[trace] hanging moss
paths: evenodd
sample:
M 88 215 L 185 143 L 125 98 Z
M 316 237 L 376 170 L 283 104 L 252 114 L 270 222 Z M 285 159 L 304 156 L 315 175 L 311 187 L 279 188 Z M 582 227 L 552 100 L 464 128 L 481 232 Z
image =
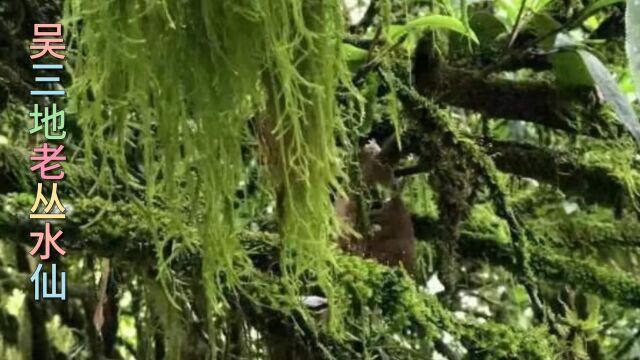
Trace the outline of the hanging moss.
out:
M 189 344 L 190 339 L 186 336 L 186 331 L 182 322 L 181 315 L 178 310 L 172 307 L 171 304 L 162 293 L 162 288 L 150 281 L 145 281 L 148 291 L 147 297 L 151 303 L 150 305 L 157 314 L 163 314 L 159 321 L 159 328 L 155 330 L 162 335 L 164 339 L 164 346 L 165 356 L 170 359 L 180 359 L 191 344 Z
M 246 132 L 249 118 L 262 112 L 266 113 L 261 136 L 271 138 L 260 147 L 271 179 L 261 184 L 272 187 L 277 198 L 282 238 L 284 275 L 290 284 L 290 296 L 297 293 L 302 275 L 310 269 L 325 294 L 333 300 L 329 269 L 332 261 L 330 242 L 337 229 L 328 192 L 338 187 L 338 155 L 334 136 L 343 132 L 335 98 L 338 80 L 346 80 L 346 66 L 341 55 L 340 41 L 342 37 L 341 2 L 285 0 L 270 1 L 228 0 L 182 2 L 177 0 L 132 1 L 116 0 L 72 0 L 67 2 L 66 19 L 74 26 L 71 37 L 78 47 L 73 60 L 74 85 L 68 90 L 72 101 L 68 109 L 75 112 L 84 131 L 85 158 L 98 160 L 88 164 L 97 175 L 96 182 L 106 187 L 113 187 L 113 179 L 124 180 L 131 190 L 144 184 L 146 209 L 158 206 L 180 213 L 170 224 L 171 231 L 158 237 L 155 243 L 162 283 L 168 284 L 170 275 L 165 269 L 167 244 L 175 252 L 197 245 L 204 255 L 203 276 L 216 281 L 205 281 L 212 316 L 222 316 L 226 309 L 222 286 L 241 287 L 240 277 L 252 270 L 236 236 L 240 221 L 233 197 L 243 178 L 247 151 L 254 144 Z M 198 244 L 170 243 L 174 233 L 185 231 L 186 218 L 195 218 L 199 233 Z M 130 168 L 131 157 L 143 159 L 143 177 L 135 177 Z M 153 211 L 148 211 L 145 221 L 157 227 Z
M 266 115 L 263 120 L 263 133 L 262 150 L 265 154 L 272 185 L 275 189 L 280 219 L 283 253 L 281 265 L 286 278 L 292 281 L 290 290 L 295 297 L 302 274 L 309 269 L 313 270 L 315 279 L 328 297 L 333 300 L 331 280 L 328 270 L 332 259 L 330 240 L 336 236 L 337 223 L 329 196 L 331 188 L 340 188 L 338 181 L 340 157 L 336 149 L 334 136 L 343 132 L 334 94 L 340 79 L 346 79 L 346 66 L 341 58 L 341 6 L 339 2 L 313 1 L 309 2 L 275 1 L 263 9 L 265 26 L 274 30 L 265 37 L 265 45 L 267 68 L 263 74 L 266 99 Z M 337 308 L 334 319 L 341 317 Z

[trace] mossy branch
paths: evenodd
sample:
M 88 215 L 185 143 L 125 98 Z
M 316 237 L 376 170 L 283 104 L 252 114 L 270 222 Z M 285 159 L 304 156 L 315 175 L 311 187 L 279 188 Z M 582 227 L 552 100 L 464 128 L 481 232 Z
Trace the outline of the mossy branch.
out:
M 547 282 L 569 283 L 587 292 L 596 294 L 625 306 L 634 307 L 640 306 L 640 282 L 622 271 L 610 269 L 593 261 L 575 259 L 567 254 L 579 247 L 592 246 L 601 246 L 606 242 L 608 246 L 616 245 L 635 246 L 639 240 L 637 231 L 640 227 L 637 221 L 626 221 L 604 220 L 602 212 L 568 217 L 557 216 L 557 222 L 534 220 L 525 222 L 529 229 L 539 236 L 540 243 L 528 243 L 527 248 L 529 265 L 536 279 Z M 481 213 L 477 207 L 470 218 L 463 224 L 460 239 L 460 256 L 467 260 L 484 260 L 493 265 L 500 266 L 512 272 L 516 272 L 518 268 L 513 247 L 509 242 L 505 224 L 495 215 L 487 217 L 487 213 Z M 432 231 L 438 219 L 417 216 L 414 220 L 416 239 L 431 242 L 437 234 Z M 582 228 L 577 231 L 576 226 Z
M 521 120 L 573 134 L 582 134 L 597 137 L 611 137 L 619 133 L 620 126 L 601 104 L 597 103 L 587 90 L 562 91 L 549 81 L 531 80 L 512 80 L 486 75 L 481 72 L 449 66 L 419 46 L 415 56 L 414 76 L 416 89 L 424 96 L 444 104 L 472 110 L 491 118 Z
M 583 249 L 587 248 L 606 251 L 616 248 L 640 248 L 640 223 L 633 213 L 620 219 L 613 219 L 612 212 L 608 209 L 596 208 L 582 211 L 577 214 L 564 214 L 550 213 L 548 217 L 537 218 L 527 222 L 531 230 L 542 240 L 553 246 L 570 249 Z
M 553 150 L 532 145 L 508 141 L 483 140 L 487 146 L 483 147 L 491 157 L 497 169 L 505 173 L 533 179 L 553 186 L 563 191 L 566 195 L 580 197 L 588 204 L 596 204 L 613 207 L 619 207 L 625 200 L 632 200 L 636 197 L 625 180 L 607 168 L 612 164 L 604 164 L 600 166 L 596 164 L 585 164 L 581 162 L 578 156 L 568 152 Z M 396 176 L 408 176 L 431 171 L 433 167 L 428 164 L 422 163 L 417 165 L 396 171 Z M 405 148 L 414 152 L 416 147 L 409 144 Z M 411 141 L 411 137 L 406 137 Z
M 533 245 L 528 245 L 529 265 L 536 278 L 545 282 L 569 283 L 586 292 L 594 294 L 628 307 L 640 307 L 640 282 L 628 274 L 617 270 L 613 270 L 586 260 L 581 260 L 562 254 L 561 249 L 548 248 L 543 245 Z M 492 235 L 473 233 L 462 231 L 461 236 L 460 254 L 463 258 L 485 260 L 494 265 L 502 266 L 508 270 L 513 271 L 517 270 L 512 247 L 510 244 L 498 241 Z
M 504 325 L 493 323 L 478 324 L 471 321 L 462 323 L 440 305 L 436 298 L 418 289 L 406 273 L 398 268 L 392 268 L 355 256 L 338 254 L 335 277 L 343 300 L 347 303 L 348 319 L 361 319 L 370 315 L 382 316 L 386 336 L 374 341 L 394 342 L 393 333 L 412 343 L 419 344 L 438 339 L 444 330 L 453 335 L 471 352 L 483 358 L 500 359 L 524 358 L 531 359 L 547 359 L 555 350 L 556 342 L 541 328 L 526 333 Z M 78 199 L 73 205 L 66 221 L 61 225 L 64 233 L 58 243 L 72 256 L 81 252 L 112 258 L 147 270 L 155 266 L 155 257 L 149 255 L 156 249 L 151 240 L 154 231 L 145 225 L 143 210 L 135 204 L 113 203 L 103 199 Z M 265 278 L 258 282 L 256 277 L 243 283 L 243 292 L 233 292 L 252 325 L 259 329 L 286 331 L 288 327 L 303 327 L 308 336 L 303 337 L 295 331 L 288 332 L 291 341 L 301 341 L 307 349 L 322 346 L 334 354 L 354 354 L 365 334 L 345 338 L 322 327 L 316 328 L 301 323 L 305 317 L 296 314 L 295 304 L 284 304 L 277 266 L 279 238 L 275 235 L 255 232 L 242 233 L 242 242 L 258 272 L 254 275 Z M 33 200 L 32 195 L 19 195 L 1 196 L 0 230 L 11 241 L 22 244 L 29 242 L 28 232 L 38 226 L 30 221 L 26 212 Z M 178 271 L 198 273 L 202 259 L 196 250 L 177 256 L 171 265 Z M 416 350 L 395 346 L 398 358 L 409 358 Z M 349 332 L 365 331 L 357 324 L 351 324 Z M 186 237 L 196 236 L 195 232 L 186 231 L 177 236 Z M 267 287 L 260 284 L 273 284 Z
M 531 145 L 505 141 L 494 141 L 488 141 L 487 149 L 498 169 L 504 172 L 537 180 L 557 187 L 566 194 L 582 197 L 588 203 L 596 203 L 609 206 L 617 206 L 624 196 L 634 197 L 634 194 L 629 194 L 623 180 L 614 175 L 603 166 L 589 165 L 582 164 L 576 155 L 566 152 L 556 151 Z

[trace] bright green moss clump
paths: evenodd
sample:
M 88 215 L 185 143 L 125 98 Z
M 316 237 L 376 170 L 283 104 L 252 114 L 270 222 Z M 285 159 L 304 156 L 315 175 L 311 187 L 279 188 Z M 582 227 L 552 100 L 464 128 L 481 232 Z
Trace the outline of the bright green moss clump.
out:
M 251 161 L 263 162 L 266 176 L 260 177 L 260 186 L 270 190 L 278 212 L 283 251 L 280 264 L 290 297 L 297 298 L 302 274 L 313 270 L 317 283 L 332 298 L 332 281 L 328 265 L 332 263 L 331 241 L 337 228 L 328 191 L 339 187 L 339 159 L 334 136 L 344 132 L 335 97 L 339 80 L 348 80 L 340 45 L 343 31 L 341 1 L 299 0 L 251 1 L 244 0 L 179 1 L 71 0 L 66 3 L 68 21 L 82 20 L 82 26 L 72 26 L 72 36 L 78 47 L 74 59 L 74 84 L 69 90 L 72 103 L 68 110 L 76 112 L 83 130 L 86 158 L 97 158 L 91 166 L 98 183 L 108 188 L 124 182 L 124 187 L 132 190 L 144 185 L 145 222 L 158 229 L 160 225 L 152 208 L 160 207 L 177 213 L 163 234 L 156 230 L 155 250 L 163 283 L 169 284 L 171 275 L 166 269 L 165 247 L 190 219 L 196 219 L 198 246 L 203 255 L 203 277 L 215 280 L 205 282 L 212 317 L 223 317 L 227 309 L 224 287 L 241 287 L 237 265 L 244 263 L 247 271 L 251 269 L 247 256 L 236 235 L 242 225 L 234 195 L 245 179 L 245 165 Z M 340 328 L 340 315 L 338 311 L 331 321 L 335 328 Z M 131 170 L 130 161 L 142 160 L 142 167 Z M 191 244 L 176 244 L 175 250 L 189 248 Z M 211 339 L 218 338 L 220 329 L 213 329 Z M 255 126 L 256 133 L 248 133 L 250 123 Z

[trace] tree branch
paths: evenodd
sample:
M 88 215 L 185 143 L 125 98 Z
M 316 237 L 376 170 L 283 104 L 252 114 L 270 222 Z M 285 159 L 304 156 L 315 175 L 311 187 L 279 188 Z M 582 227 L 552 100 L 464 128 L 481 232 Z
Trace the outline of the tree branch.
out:
M 544 335 L 539 333 L 532 347 L 531 335 L 497 323 L 478 324 L 455 321 L 450 313 L 443 309 L 435 298 L 417 289 L 405 272 L 354 256 L 337 254 L 336 285 L 342 287 L 338 292 L 348 295 L 341 306 L 358 314 L 364 305 L 371 311 L 379 311 L 390 330 L 388 336 L 375 341 L 394 342 L 393 333 L 423 343 L 425 339 L 434 341 L 442 336 L 441 331 L 446 331 L 457 337 L 470 349 L 487 354 L 494 353 L 496 359 L 524 358 L 531 359 L 545 359 L 552 345 Z M 58 243 L 68 251 L 67 256 L 83 253 L 112 257 L 116 260 L 141 268 L 155 266 L 155 256 L 149 256 L 155 248 L 153 243 L 154 231 L 145 220 L 147 212 L 132 204 L 112 203 L 101 199 L 77 199 L 62 227 L 64 234 Z M 282 299 L 277 264 L 278 258 L 277 235 L 245 231 L 240 239 L 251 255 L 251 260 L 258 272 L 252 276 L 265 278 L 258 282 L 255 278 L 242 283 L 246 286 L 239 294 L 253 294 L 260 298 L 238 299 L 243 312 L 256 328 L 296 334 L 284 331 L 291 326 L 292 315 L 304 330 L 303 318 L 279 310 L 283 304 L 268 305 L 275 299 Z M 32 202 L 31 195 L 0 196 L 0 202 L 5 210 L 0 215 L 0 233 L 7 235 L 12 242 L 23 243 L 28 241 L 27 231 L 39 225 L 30 221 L 25 211 Z M 331 348 L 349 352 L 357 351 L 360 340 L 341 340 L 320 329 L 320 333 L 309 328 L 309 337 L 288 339 L 308 343 L 303 348 L 312 349 L 315 341 Z M 179 255 L 170 265 L 177 271 L 187 271 L 190 275 L 201 274 L 200 267 L 202 260 L 196 251 Z M 158 232 L 162 233 L 170 227 L 169 214 L 157 212 Z M 184 241 L 195 241 L 196 233 L 187 224 L 184 231 L 173 231 Z M 350 330 L 361 336 L 357 325 Z M 359 319 L 357 315 L 347 315 L 346 319 Z M 274 285 L 268 288 L 258 285 L 265 283 Z M 400 350 L 401 345 L 391 347 Z M 251 288 L 254 283 L 260 288 Z
M 555 151 L 526 144 L 494 140 L 488 142 L 486 148 L 491 156 L 497 168 L 504 172 L 524 177 L 532 178 L 557 187 L 567 194 L 581 197 L 589 203 L 597 203 L 610 206 L 617 205 L 625 195 L 630 196 L 622 180 L 610 173 L 607 168 L 581 164 L 578 158 L 571 153 Z
M 631 198 L 635 194 L 630 194 L 623 180 L 603 166 L 582 164 L 576 156 L 568 152 L 556 151 L 532 145 L 508 141 L 488 140 L 483 140 L 484 148 L 491 157 L 497 169 L 508 174 L 534 179 L 558 188 L 568 195 L 583 198 L 587 204 L 600 204 L 606 206 L 619 206 L 621 200 L 626 197 Z M 398 177 L 408 176 L 431 171 L 431 167 L 424 163 L 396 170 L 394 175 Z M 405 146 L 410 149 L 415 147 Z
M 414 73 L 415 88 L 424 96 L 444 104 L 472 110 L 491 118 L 521 120 L 574 134 L 582 134 L 597 137 L 610 137 L 619 133 L 620 125 L 608 116 L 601 105 L 590 99 L 588 89 L 570 92 L 562 91 L 548 81 L 528 80 L 510 80 L 488 76 L 478 71 L 451 67 L 434 55 L 429 39 L 422 39 L 416 51 Z
M 640 306 L 640 283 L 631 276 L 623 272 L 610 270 L 589 261 L 581 260 L 562 254 L 561 250 L 551 248 L 547 246 L 529 244 L 529 263 L 535 275 L 538 279 L 550 282 L 567 283 L 587 292 L 596 294 L 625 306 L 634 307 Z M 462 230 L 461 235 L 460 255 L 467 259 L 478 259 L 487 261 L 494 265 L 501 266 L 510 271 L 517 271 L 513 248 L 507 243 L 496 240 L 493 234 L 474 233 Z M 416 237 L 421 240 L 432 241 L 429 229 L 433 227 L 433 219 L 420 218 L 415 220 L 416 226 Z

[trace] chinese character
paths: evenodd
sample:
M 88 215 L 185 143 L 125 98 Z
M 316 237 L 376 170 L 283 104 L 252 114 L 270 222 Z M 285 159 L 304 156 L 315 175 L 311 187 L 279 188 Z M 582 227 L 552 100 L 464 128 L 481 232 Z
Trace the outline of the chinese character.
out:
M 43 188 L 42 183 L 38 183 L 38 188 L 35 200 L 31 210 L 30 218 L 34 219 L 64 219 L 65 215 L 64 212 L 67 211 L 59 199 L 57 193 L 57 183 L 53 183 L 51 197 L 48 202 L 42 192 Z M 45 206 L 44 210 L 44 214 L 35 213 L 40 205 L 41 203 Z M 56 213 L 51 213 L 55 204 L 57 211 Z
M 35 171 L 39 169 L 40 171 L 41 178 L 45 180 L 61 180 L 64 176 L 64 171 L 60 171 L 60 173 L 55 175 L 50 175 L 46 172 L 60 168 L 62 164 L 56 163 L 49 166 L 46 165 L 53 161 L 62 161 L 66 160 L 66 156 L 59 156 L 60 153 L 64 148 L 63 144 L 55 148 L 49 148 L 48 143 L 44 143 L 42 148 L 34 148 L 34 152 L 44 154 L 41 156 L 31 156 L 29 160 L 36 161 L 41 161 L 41 162 L 31 167 L 31 171 Z
M 31 232 L 30 236 L 38 239 L 37 243 L 33 248 L 30 253 L 33 257 L 42 245 L 43 239 L 45 242 L 45 251 L 44 255 L 40 255 L 41 260 L 48 260 L 50 253 L 50 248 L 52 245 L 59 254 L 64 256 L 66 253 L 63 249 L 58 246 L 56 242 L 61 235 L 62 235 L 62 231 L 58 230 L 58 231 L 53 237 L 51 234 L 50 223 L 45 223 L 45 232 Z
M 65 90 L 30 90 L 30 95 L 37 96 L 64 96 L 65 94 Z
M 34 96 L 64 96 L 67 92 L 63 89 L 58 89 L 56 90 L 30 90 L 30 94 Z M 63 70 L 64 66 L 61 64 L 33 64 L 32 68 L 36 70 Z M 60 82 L 60 76 L 43 76 L 41 77 L 36 77 L 35 80 L 38 83 L 55 83 Z
M 43 265 L 39 263 L 35 271 L 29 280 L 35 284 L 34 293 L 34 298 L 37 302 L 41 299 L 41 295 L 43 299 L 49 299 L 47 298 L 66 300 L 66 272 L 61 272 L 61 292 L 59 293 L 57 292 L 56 275 L 56 264 L 52 264 L 51 288 L 51 292 L 48 292 L 47 285 L 47 273 L 42 271 L 42 278 L 40 279 L 39 275 Z M 42 280 L 42 293 L 41 293 L 40 280 Z
M 44 137 L 48 140 L 62 140 L 66 135 L 66 131 L 63 130 L 65 126 L 65 114 L 63 110 L 57 111 L 57 104 L 52 104 L 51 108 L 45 106 L 44 115 L 40 112 L 38 104 L 34 104 L 33 112 L 29 113 L 33 120 L 33 126 L 30 130 L 30 135 L 44 129 Z
M 31 59 L 36 59 L 42 57 L 48 53 L 58 59 L 63 59 L 66 57 L 56 52 L 56 50 L 65 50 L 65 44 L 55 45 L 55 43 L 63 43 L 62 34 L 62 24 L 34 24 L 34 35 L 33 44 L 29 47 L 33 50 L 40 50 L 38 54 L 31 55 Z M 52 38 L 43 38 L 37 39 L 38 36 L 49 36 Z M 53 31 L 43 31 L 43 29 L 53 29 Z M 36 45 L 36 43 L 40 43 L 43 45 Z

